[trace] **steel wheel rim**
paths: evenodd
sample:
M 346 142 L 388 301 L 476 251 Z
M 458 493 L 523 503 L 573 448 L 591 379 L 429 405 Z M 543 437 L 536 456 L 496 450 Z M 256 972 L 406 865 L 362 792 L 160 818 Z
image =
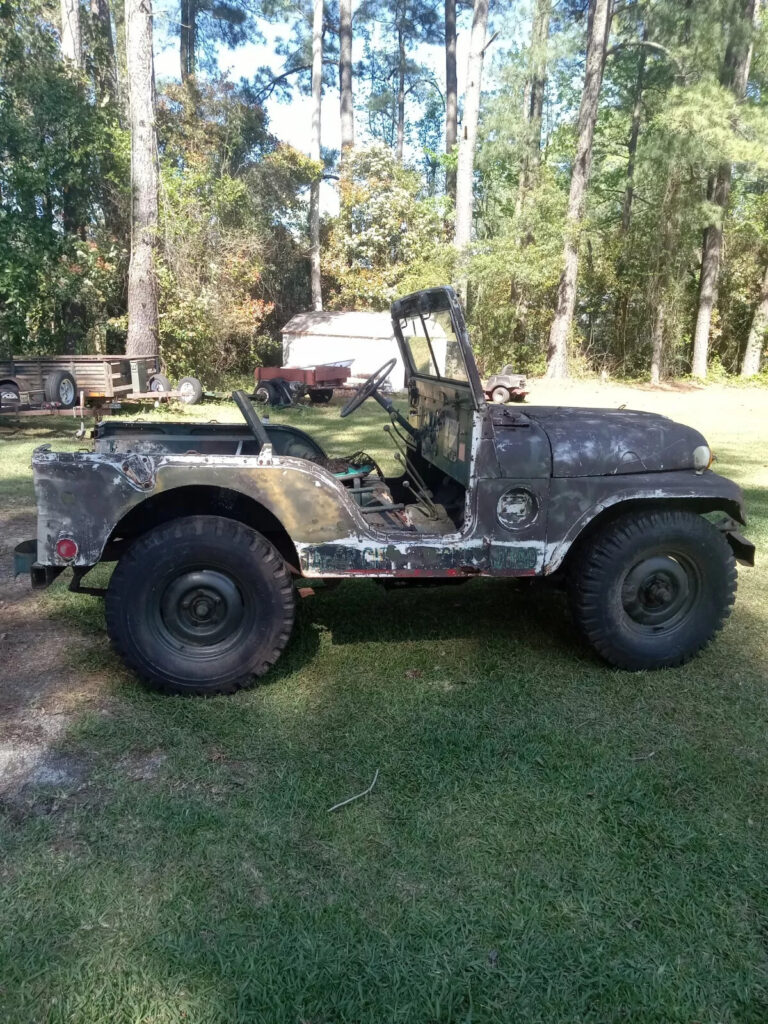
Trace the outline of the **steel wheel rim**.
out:
M 179 396 L 187 403 L 194 395 L 194 390 L 193 385 L 189 382 L 185 382 L 179 386 Z
M 625 573 L 621 582 L 620 594 L 623 611 L 632 628 L 644 634 L 656 636 L 673 632 L 685 623 L 697 604 L 702 588 L 701 574 L 698 568 L 690 558 L 678 552 L 655 553 L 644 556 Z
M 159 591 L 157 603 L 158 615 L 153 616 L 158 636 L 166 645 L 175 649 L 192 647 L 201 656 L 218 656 L 240 642 L 247 625 L 248 617 L 246 603 L 234 577 L 216 569 L 193 569 L 175 574 Z
M 71 380 L 65 378 L 65 379 L 61 381 L 59 388 L 59 396 L 60 400 L 63 405 L 68 405 L 73 401 L 75 394 L 75 388 Z

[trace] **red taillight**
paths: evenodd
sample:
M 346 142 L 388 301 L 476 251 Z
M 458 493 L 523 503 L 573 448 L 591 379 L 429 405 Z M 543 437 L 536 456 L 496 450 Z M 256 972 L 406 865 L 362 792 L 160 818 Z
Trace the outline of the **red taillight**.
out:
M 59 557 L 67 560 L 74 559 L 78 552 L 78 547 L 75 541 L 70 538 L 61 538 L 56 545 L 56 551 Z

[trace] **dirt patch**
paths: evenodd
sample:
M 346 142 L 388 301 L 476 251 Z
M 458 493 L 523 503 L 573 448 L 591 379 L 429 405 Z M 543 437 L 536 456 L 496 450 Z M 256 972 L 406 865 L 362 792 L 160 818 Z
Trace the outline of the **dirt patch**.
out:
M 13 549 L 18 543 L 35 535 L 36 523 L 34 509 L 14 507 L 0 510 L 0 795 L 19 793 L 28 786 L 69 788 L 81 782 L 84 769 L 56 751 L 56 747 L 76 714 L 85 703 L 94 704 L 95 680 L 82 678 L 72 667 L 72 655 L 87 643 L 87 639 L 45 613 L 39 594 L 31 590 L 28 577 L 13 578 Z

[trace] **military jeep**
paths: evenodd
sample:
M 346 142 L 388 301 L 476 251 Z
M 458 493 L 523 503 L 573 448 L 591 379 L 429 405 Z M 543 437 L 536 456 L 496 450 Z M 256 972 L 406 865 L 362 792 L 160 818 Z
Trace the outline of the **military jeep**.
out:
M 71 589 L 97 591 L 81 581 L 101 560 L 118 562 L 105 593 L 107 629 L 114 647 L 138 675 L 160 691 L 187 694 L 229 693 L 252 683 L 276 662 L 292 634 L 297 581 L 365 578 L 409 584 L 486 577 L 552 577 L 566 584 L 579 631 L 607 663 L 629 671 L 681 665 L 702 649 L 724 622 L 735 600 L 738 561 L 753 565 L 755 549 L 737 530 L 746 521 L 740 489 L 710 470 L 712 455 L 702 434 L 664 417 L 636 411 L 553 407 L 514 408 L 485 401 L 461 309 L 451 288 L 422 290 L 392 304 L 392 322 L 406 369 L 408 404 L 406 416 L 381 389 L 396 362 L 392 358 L 364 383 L 339 412 L 346 418 L 371 397 L 379 403 L 401 472 L 388 477 L 365 451 L 332 458 L 308 433 L 286 424 L 264 424 L 244 392 L 234 392 L 244 424 L 104 423 L 95 428 L 93 452 L 61 453 L 44 444 L 32 456 L 38 507 L 38 532 L 32 582 L 44 586 L 66 567 L 73 568 Z

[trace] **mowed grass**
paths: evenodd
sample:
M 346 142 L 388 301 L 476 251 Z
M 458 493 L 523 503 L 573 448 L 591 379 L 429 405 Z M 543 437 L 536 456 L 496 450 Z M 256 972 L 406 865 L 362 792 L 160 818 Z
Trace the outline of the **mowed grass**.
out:
M 494 581 L 390 593 L 368 582 L 349 582 L 303 601 L 291 647 L 261 687 L 228 699 L 163 699 L 140 688 L 108 650 L 99 601 L 67 593 L 62 580 L 43 599 L 46 613 L 90 640 L 81 670 L 102 679 L 103 706 L 79 712 L 58 748 L 79 783 L 57 788 L 38 787 L 7 803 L 0 824 L 0 1020 L 11 1022 L 193 1022 L 439 1024 L 474 1022 L 758 1023 L 768 1019 L 768 846 L 767 807 L 768 413 L 719 411 L 715 391 L 708 435 L 720 458 L 717 468 L 745 486 L 759 561 L 755 570 L 741 569 L 737 609 L 715 645 L 684 669 L 632 675 L 605 668 L 578 642 L 561 594 Z M 337 420 L 338 407 L 277 415 L 313 431 L 333 452 L 386 451 L 380 412 L 370 403 L 347 421 Z M 30 500 L 29 456 L 42 428 L 24 426 L 22 433 L 0 442 L 0 482 L 14 502 Z M 378 768 L 378 781 L 371 795 L 331 814 L 328 807 L 368 786 Z M 237 418 L 233 408 L 202 406 L 196 418 Z M 682 418 L 675 396 L 664 396 L 668 413 Z

